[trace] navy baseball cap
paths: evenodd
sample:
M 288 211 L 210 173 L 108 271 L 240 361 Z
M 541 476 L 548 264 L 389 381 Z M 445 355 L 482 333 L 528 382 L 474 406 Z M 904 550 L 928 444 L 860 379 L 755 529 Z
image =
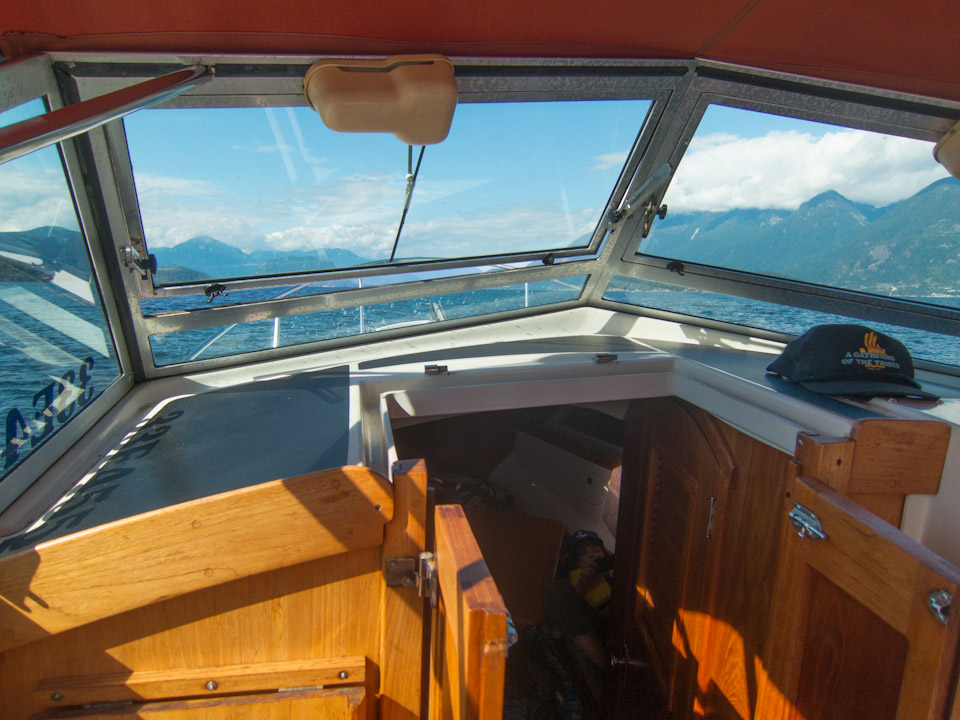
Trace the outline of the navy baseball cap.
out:
M 602 546 L 603 542 L 597 533 L 591 530 L 581 529 L 572 534 L 568 542 L 568 551 L 574 555 L 578 547 L 582 542 L 590 540 L 596 542 Z
M 767 367 L 768 372 L 776 373 L 813 391 L 824 394 L 859 397 L 892 396 L 916 397 L 931 400 L 939 399 L 937 395 L 924 391 L 914 377 L 913 361 L 906 347 L 894 338 L 862 325 L 850 324 L 832 324 L 815 326 L 788 344 L 778 359 Z

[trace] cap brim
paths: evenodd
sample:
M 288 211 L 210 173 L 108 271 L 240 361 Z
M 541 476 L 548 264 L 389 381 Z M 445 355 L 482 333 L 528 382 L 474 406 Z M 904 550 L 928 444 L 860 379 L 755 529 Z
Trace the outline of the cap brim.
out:
M 828 395 L 838 395 L 856 397 L 894 396 L 901 397 L 912 397 L 933 400 L 940 400 L 939 396 L 905 384 L 864 381 L 836 380 L 824 380 L 820 381 L 802 381 L 798 384 L 812 391 Z

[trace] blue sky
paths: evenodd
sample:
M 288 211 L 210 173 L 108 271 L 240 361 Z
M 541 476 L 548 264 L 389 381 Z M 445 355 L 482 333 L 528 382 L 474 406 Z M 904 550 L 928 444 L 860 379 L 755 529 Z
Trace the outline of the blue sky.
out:
M 331 133 L 310 109 L 257 109 L 201 111 L 163 110 L 142 112 L 125 120 L 148 242 L 158 246 L 175 244 L 203 232 L 247 250 L 271 247 L 284 250 L 342 246 L 368 256 L 389 253 L 403 205 L 409 148 L 390 135 Z M 632 102 L 474 104 L 458 106 L 449 138 L 426 149 L 398 255 L 446 256 L 565 246 L 593 230 L 649 106 L 647 101 Z
M 270 249 L 308 251 L 325 247 L 347 248 L 367 257 L 386 257 L 392 245 L 403 204 L 408 147 L 390 135 L 332 133 L 312 110 L 304 107 L 197 110 L 146 110 L 124 119 L 148 243 L 154 248 L 174 245 L 204 233 L 245 250 Z M 468 104 L 458 106 L 449 138 L 427 149 L 397 256 L 449 257 L 569 246 L 593 231 L 648 109 L 647 101 Z M 665 198 L 673 212 L 754 207 L 794 208 L 817 193 L 833 188 L 854 200 L 880 206 L 906 198 L 947 173 L 931 158 L 932 144 L 713 105 L 709 108 Z M 48 223 L 76 227 L 55 149 L 48 148 L 0 167 L 0 230 L 25 229 Z M 36 100 L 0 115 L 0 126 L 42 111 Z

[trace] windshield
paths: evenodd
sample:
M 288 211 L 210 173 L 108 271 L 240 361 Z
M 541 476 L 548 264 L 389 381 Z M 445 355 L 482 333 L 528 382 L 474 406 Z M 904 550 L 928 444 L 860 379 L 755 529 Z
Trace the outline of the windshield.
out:
M 458 105 L 449 137 L 438 145 L 410 148 L 390 135 L 333 133 L 325 127 L 317 115 L 307 108 L 176 109 L 143 111 L 124 120 L 146 242 L 158 261 L 157 284 L 296 273 L 395 261 L 463 258 L 588 247 L 621 169 L 649 109 L 649 101 L 474 103 Z M 399 227 L 409 194 L 409 211 Z

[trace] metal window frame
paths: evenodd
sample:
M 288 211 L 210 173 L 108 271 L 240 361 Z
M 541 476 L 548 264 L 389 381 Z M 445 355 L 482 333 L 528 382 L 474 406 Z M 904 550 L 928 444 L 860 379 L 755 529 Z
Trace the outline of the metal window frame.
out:
M 708 106 L 714 104 L 929 141 L 937 141 L 960 117 L 960 104 L 902 94 L 876 91 L 833 82 L 818 81 L 787 74 L 752 70 L 720 63 L 701 62 L 681 104 L 689 117 L 672 147 L 665 145 L 651 164 L 664 161 L 677 168 Z M 684 261 L 683 277 L 666 268 L 671 259 L 637 252 L 643 238 L 637 218 L 623 230 L 621 262 L 612 267 L 609 273 L 648 281 L 764 301 L 960 337 L 960 311 L 900 299 Z M 601 307 L 621 306 L 602 299 L 602 292 L 591 296 L 591 301 Z M 669 189 L 668 183 L 659 194 L 658 204 Z
M 938 139 L 960 116 L 960 104 L 706 61 L 567 60 L 455 58 L 462 102 L 479 102 L 644 97 L 653 101 L 643 128 L 605 209 L 605 216 L 665 162 L 676 168 L 708 105 L 714 103 L 928 140 Z M 197 284 L 164 287 L 158 292 L 131 269 L 112 270 L 114 282 L 130 309 L 131 351 L 142 365 L 142 378 L 231 365 L 365 342 L 367 335 L 159 368 L 153 365 L 148 335 L 341 308 L 581 275 L 589 276 L 579 301 L 560 305 L 627 308 L 602 298 L 613 274 L 829 312 L 887 321 L 896 315 L 905 326 L 960 336 L 960 314 L 901 300 L 687 263 L 683 279 L 666 269 L 667 259 L 635 254 L 640 242 L 641 214 L 614 225 L 599 224 L 587 252 L 557 253 L 557 264 L 486 273 L 477 270 L 491 265 L 535 261 L 543 258 L 543 252 L 410 264 L 401 268 L 405 272 L 464 270 L 463 274 L 429 280 L 144 317 L 139 314 L 139 298 L 197 293 Z M 213 55 L 203 56 L 58 53 L 49 61 L 74 80 L 80 98 L 114 90 L 171 69 L 196 64 L 215 66 L 218 75 L 206 85 L 165 103 L 162 107 L 221 107 L 302 105 L 301 74 L 316 58 Z M 89 134 L 91 163 L 100 170 L 97 191 L 103 198 L 112 231 L 104 243 L 108 253 L 117 254 L 143 235 L 122 124 L 115 122 Z M 397 274 L 397 266 L 350 271 L 332 271 L 231 281 L 230 289 L 277 286 L 313 281 Z M 496 319 L 558 310 L 555 304 L 491 316 Z M 488 322 L 490 315 L 453 321 L 456 326 Z M 629 306 L 633 314 L 658 316 L 662 312 Z M 394 332 L 413 335 L 424 331 L 420 328 Z M 710 321 L 684 316 L 700 325 Z M 653 200 L 661 201 L 666 185 Z
M 105 280 L 108 276 L 99 240 L 100 234 L 80 173 L 80 161 L 73 141 L 68 140 L 58 144 L 65 180 L 87 248 L 101 303 L 120 373 L 116 380 L 90 403 L 63 425 L 40 447 L 33 451 L 0 482 L 0 511 L 5 510 L 106 414 L 133 386 L 134 380 L 124 335 L 121 331 L 120 314 Z M 63 98 L 49 57 L 40 55 L 0 66 L 0 112 L 36 99 L 43 99 L 52 112 L 64 106 Z
M 506 65 L 493 61 L 466 60 L 454 58 L 461 103 L 484 102 L 520 102 L 561 100 L 638 99 L 651 101 L 649 113 L 671 94 L 676 76 L 649 76 L 649 68 L 637 63 L 621 61 L 608 62 L 592 61 L 586 65 L 555 61 L 547 65 L 511 61 Z M 292 274 L 235 278 L 217 278 L 206 281 L 160 285 L 141 279 L 137 286 L 141 297 L 167 297 L 197 294 L 212 281 L 225 285 L 226 291 L 287 286 L 307 282 L 461 269 L 475 271 L 492 265 L 521 262 L 537 262 L 549 255 L 554 260 L 591 258 L 596 256 L 605 236 L 605 229 L 600 218 L 588 245 L 572 248 L 557 247 L 450 259 L 383 264 L 354 269 L 326 270 Z M 237 59 L 231 57 L 225 65 L 215 65 L 216 77 L 204 87 L 163 104 L 162 108 L 275 106 L 285 99 L 288 105 L 305 106 L 302 94 L 285 93 L 250 97 L 254 88 L 266 92 L 274 78 L 267 73 L 242 85 L 243 95 L 234 95 L 238 81 L 230 70 Z M 110 148 L 125 187 L 133 187 L 133 177 L 122 125 L 110 130 Z M 636 167 L 628 162 L 611 193 L 603 214 L 616 205 Z M 298 64 L 288 65 L 278 62 L 268 65 L 289 85 L 291 68 L 305 70 L 311 61 L 300 58 Z M 138 208 L 127 211 L 133 237 L 144 238 Z M 127 206 L 136 201 L 135 194 L 123 192 Z M 621 74 L 613 77 L 599 75 L 612 69 L 620 70 Z M 76 69 L 82 70 L 87 65 L 74 63 Z M 96 89 L 103 90 L 101 77 Z M 663 67 L 677 67 L 676 62 Z

